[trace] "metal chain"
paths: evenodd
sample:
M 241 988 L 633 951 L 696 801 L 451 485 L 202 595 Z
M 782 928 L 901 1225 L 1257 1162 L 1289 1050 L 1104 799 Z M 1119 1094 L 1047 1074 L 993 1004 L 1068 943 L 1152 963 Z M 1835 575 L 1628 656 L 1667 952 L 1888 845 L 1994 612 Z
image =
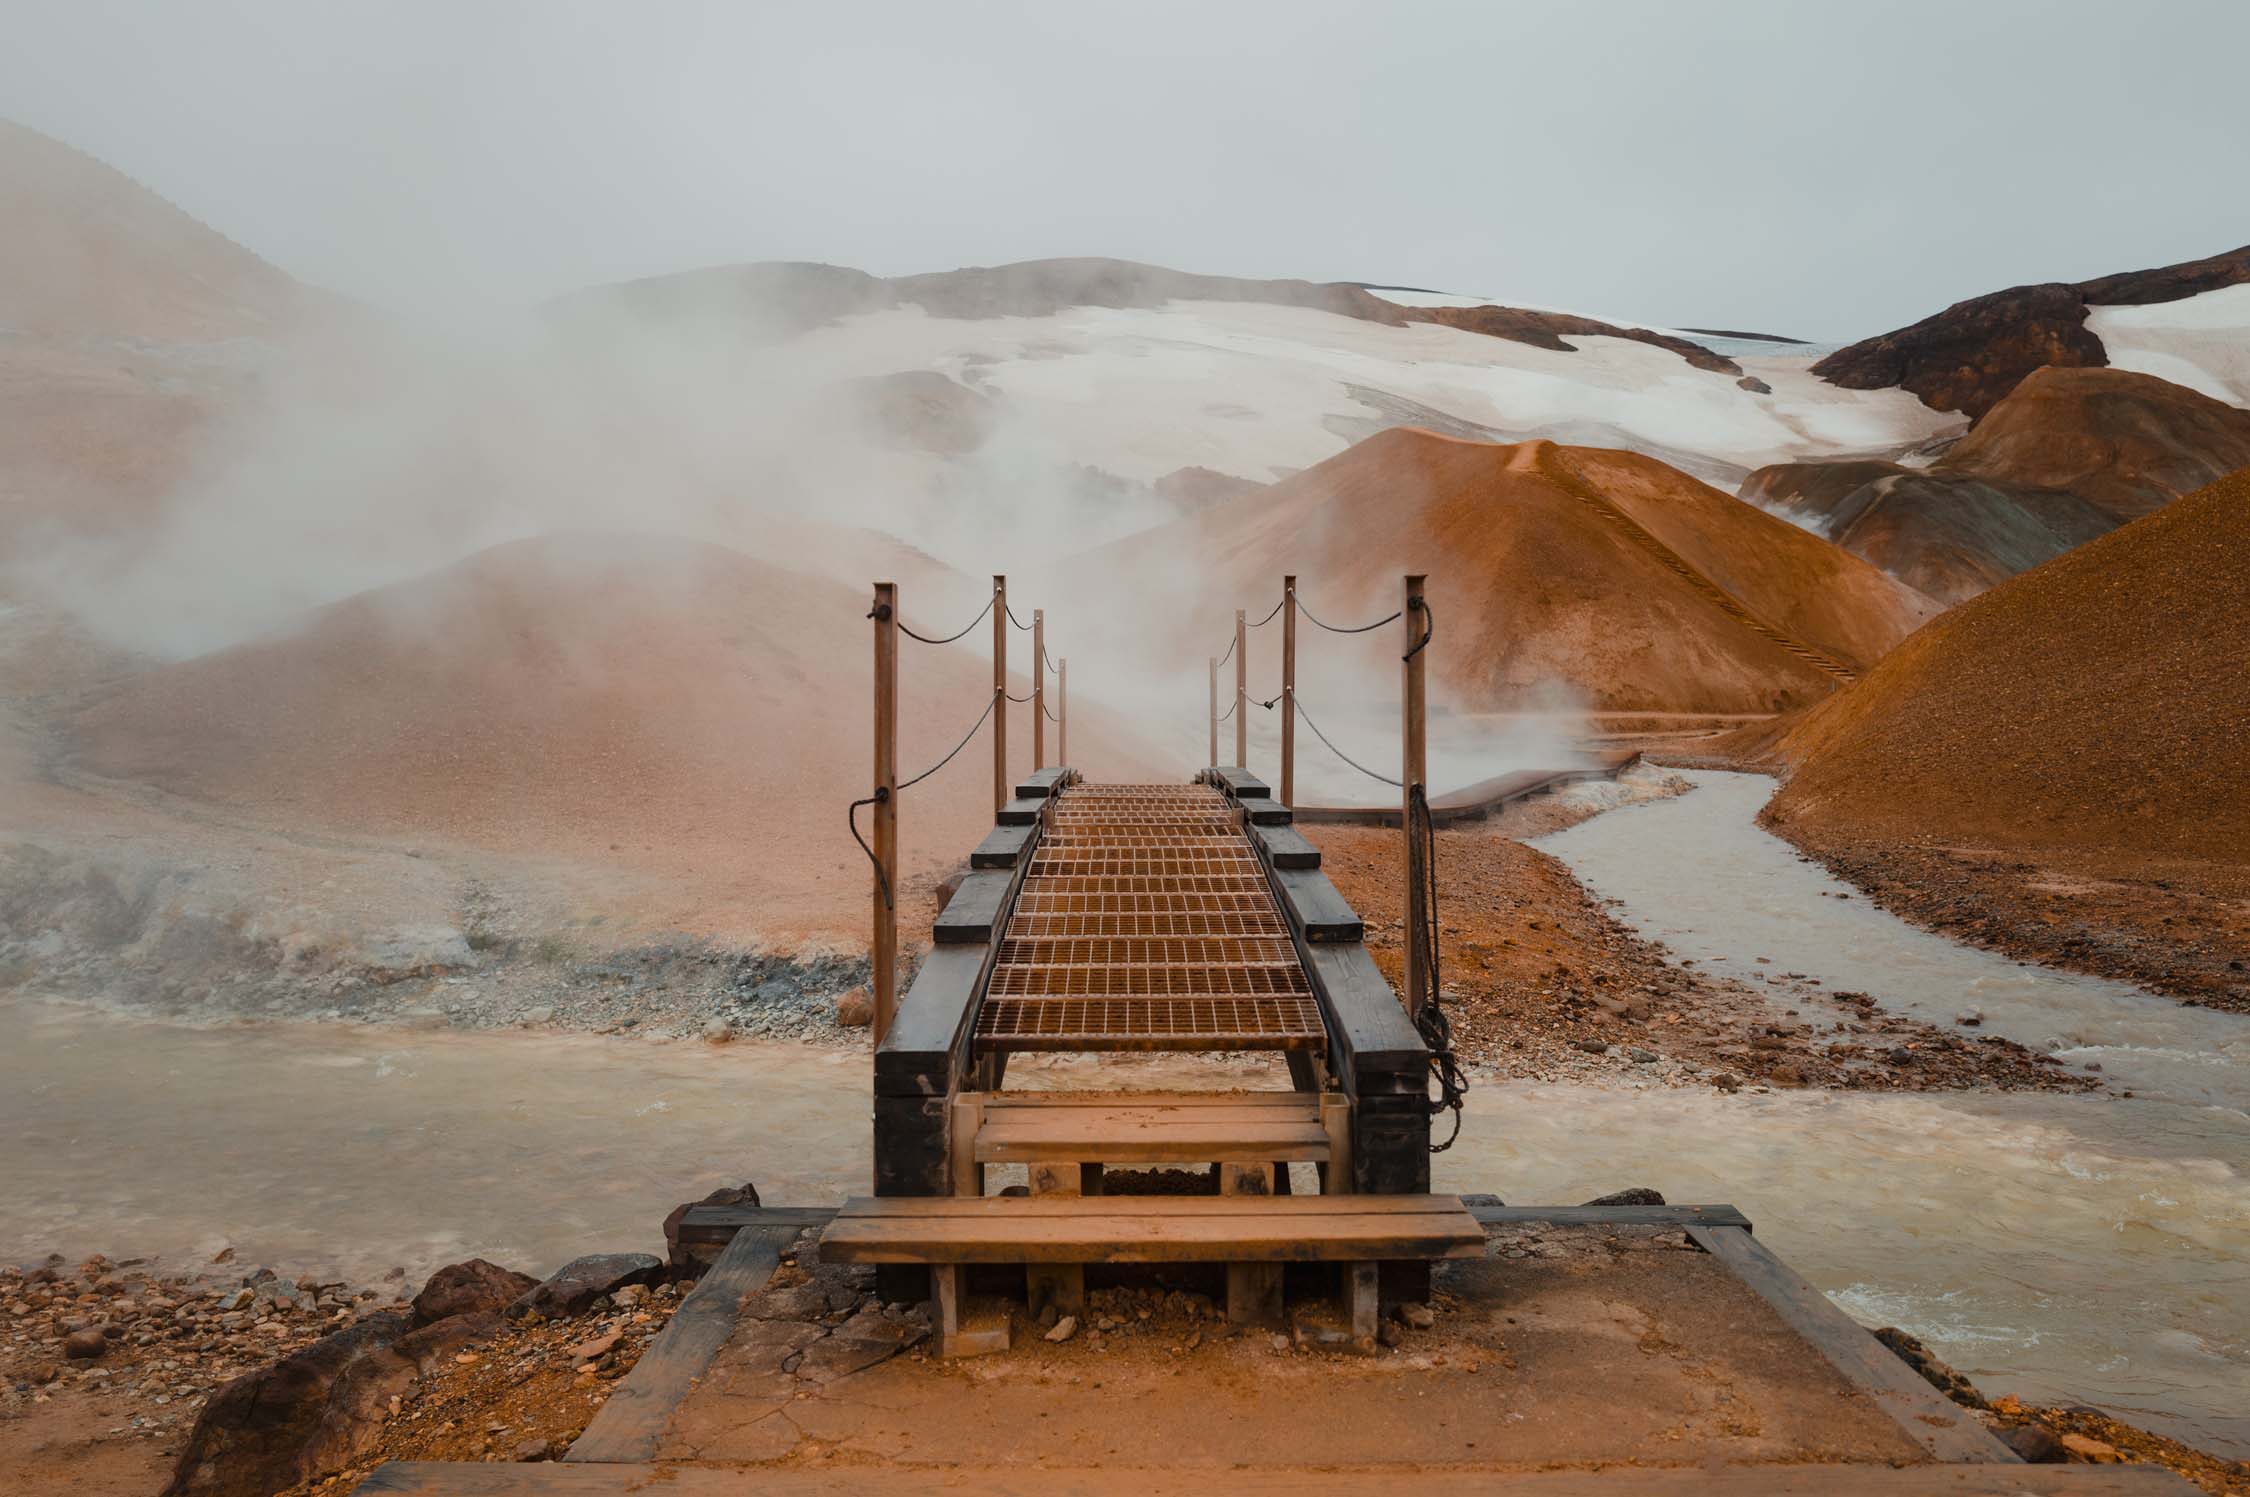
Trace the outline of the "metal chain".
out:
M 934 638 L 920 634 L 899 621 L 897 627 L 908 636 L 926 644 L 939 645 L 949 644 L 963 637 L 989 614 L 997 594 L 994 598 L 988 598 L 986 605 L 968 624 L 954 634 L 943 638 Z M 869 617 L 875 616 L 871 610 Z
M 1403 614 L 1403 609 L 1367 625 L 1350 628 L 1345 628 L 1328 625 L 1313 615 L 1300 600 L 1298 606 L 1299 612 L 1309 621 L 1329 632 L 1340 634 L 1352 634 L 1368 632 L 1398 620 Z
M 847 819 L 852 836 L 867 856 L 873 869 L 887 910 L 895 907 L 892 891 L 879 861 L 857 828 L 856 813 L 860 807 L 881 804 L 889 800 L 892 791 L 887 787 L 879 787 L 874 795 L 853 801 L 848 808 Z M 950 763 L 973 738 L 991 716 L 1003 692 L 995 692 L 977 721 L 948 754 L 930 768 L 897 786 L 900 792 L 930 777 Z
M 1449 1149 L 1459 1136 L 1463 1115 L 1463 1100 L 1470 1085 L 1452 1048 L 1452 1026 L 1441 1004 L 1440 932 L 1433 818 L 1424 786 L 1418 783 L 1409 789 L 1407 799 L 1409 883 L 1424 892 L 1426 918 L 1408 933 L 1426 981 L 1425 992 L 1408 995 L 1416 1028 L 1430 1054 L 1431 1075 L 1438 1082 L 1439 1094 L 1428 1102 L 1431 1117 L 1449 1109 L 1454 1113 L 1453 1131 L 1444 1142 L 1431 1144 L 1432 1154 Z
M 1380 774 L 1362 765 L 1339 749 L 1325 735 L 1302 706 L 1301 699 L 1294 699 L 1297 713 L 1320 741 L 1349 766 L 1370 777 L 1394 788 L 1400 787 L 1401 781 Z

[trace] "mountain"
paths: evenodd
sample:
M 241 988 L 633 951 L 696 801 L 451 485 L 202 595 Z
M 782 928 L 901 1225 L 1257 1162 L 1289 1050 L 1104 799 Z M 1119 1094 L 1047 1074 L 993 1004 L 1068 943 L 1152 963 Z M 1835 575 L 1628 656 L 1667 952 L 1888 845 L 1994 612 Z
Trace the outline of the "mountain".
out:
M 1809 710 L 1780 741 L 1780 755 L 1796 767 L 1769 809 L 1772 821 L 1793 834 L 2014 848 L 2100 849 L 2241 863 L 2250 844 L 2250 785 L 2243 773 L 2243 726 L 2250 714 L 2250 470 L 2226 478 L 1966 602 L 1920 630 L 1849 690 Z
M 1220 643 L 1231 626 L 1231 607 L 1277 595 L 1282 573 L 1298 573 L 1304 605 L 1337 626 L 1392 610 L 1402 572 L 1425 571 L 1437 625 L 1431 660 L 1438 698 L 1458 711 L 1544 710 L 1562 702 L 1605 712 L 1757 713 L 1818 699 L 1879 658 L 1937 609 L 1933 603 L 1832 544 L 1643 455 L 1534 442 L 1492 445 L 1409 428 L 1380 432 L 1306 472 L 1099 550 L 1063 567 L 1062 594 L 1089 601 L 1126 592 L 1144 617 L 1161 618 L 1177 652 Z M 1395 667 L 1376 666 L 1363 694 L 1395 689 Z
M 1813 366 L 1813 373 L 1843 388 L 1857 390 L 1904 388 L 1934 409 L 1961 412 L 1978 421 L 2032 372 L 2043 367 L 2085 368 L 2111 365 L 2159 375 L 2241 404 L 2250 404 L 2242 335 L 2250 323 L 2250 245 L 2206 259 L 2071 283 L 2022 285 L 1963 301 L 1910 326 L 1840 348 Z M 2215 369 L 2176 347 L 2179 329 L 2204 330 L 2217 326 L 2232 329 L 2231 348 L 2219 350 Z M 2168 314 L 2151 314 L 2158 305 L 2174 308 Z
M 1924 469 L 1874 459 L 1776 464 L 1750 474 L 1740 496 L 1805 525 L 1935 598 L 1957 603 L 2250 463 L 2250 413 L 2157 377 L 2118 369 L 2044 368 L 2029 374 L 1960 440 Z
M 123 174 L 56 140 L 0 119 L 0 218 L 9 228 L 0 238 L 0 330 L 48 338 L 203 343 L 273 333 L 302 311 L 309 294 L 292 278 Z
M 337 602 L 280 634 L 124 679 L 65 723 L 78 769 L 149 786 L 275 824 L 491 850 L 529 858 L 626 866 L 696 881 L 742 925 L 774 934 L 863 930 L 868 866 L 845 829 L 845 805 L 865 793 L 870 759 L 868 593 L 707 545 L 637 534 L 557 535 L 501 545 L 428 575 Z M 940 761 L 991 701 L 991 668 L 973 651 L 913 647 L 901 678 L 900 759 L 910 775 Z M 908 874 L 919 879 L 947 869 L 991 826 L 989 725 L 956 763 L 900 802 Z M 1148 769 L 1131 728 L 1082 699 L 1072 722 L 1074 751 L 1092 768 L 1126 776 Z M 1029 706 L 1010 706 L 1012 765 L 1030 768 Z

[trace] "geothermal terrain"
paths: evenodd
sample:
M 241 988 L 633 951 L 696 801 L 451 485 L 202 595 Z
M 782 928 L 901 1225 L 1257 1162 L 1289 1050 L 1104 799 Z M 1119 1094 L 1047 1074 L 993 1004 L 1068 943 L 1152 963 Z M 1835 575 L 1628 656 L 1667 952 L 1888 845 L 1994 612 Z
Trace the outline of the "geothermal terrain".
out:
M 59 1160 L 23 1233 L 157 1232 L 207 1258 L 241 1229 L 185 1174 L 82 1193 L 72 1147 L 125 1161 L 188 1152 L 254 1184 L 272 1220 L 393 1121 L 415 1157 L 374 1171 L 388 1218 L 444 1217 L 396 1256 L 549 1251 L 548 1236 L 684 1194 L 628 1148 L 661 1090 L 714 1139 L 746 1124 L 792 1189 L 832 1193 L 859 1164 L 865 1096 L 841 1083 L 865 977 L 870 874 L 846 811 L 870 779 L 868 583 L 895 580 L 910 627 L 900 678 L 905 772 L 951 763 L 902 795 L 901 929 L 914 941 L 990 816 L 992 709 L 1017 774 L 1032 767 L 1033 705 L 992 700 L 991 576 L 1008 576 L 1008 694 L 1034 690 L 1033 610 L 1069 676 L 1070 762 L 1097 778 L 1179 779 L 1204 763 L 1207 664 L 1297 576 L 1306 608 L 1345 628 L 1390 613 L 1402 571 L 1429 573 L 1436 789 L 1642 748 L 1646 763 L 1439 840 L 1446 996 L 1480 1085 L 1500 1094 L 1540 1157 L 1611 1171 L 1682 1127 L 1742 1138 L 1732 1173 L 1900 1232 L 1806 1244 L 1829 1286 L 1869 1319 L 1910 1319 L 1881 1276 L 1972 1217 L 1990 1254 L 2032 1235 L 2050 1250 L 1996 1332 L 1936 1286 L 1909 1307 L 1941 1349 L 2072 1394 L 2119 1339 L 2155 1348 L 2110 1390 L 2176 1431 L 2250 1452 L 2240 1369 L 2240 1032 L 2250 1001 L 2250 249 L 2086 282 L 2006 288 L 1843 348 L 1767 333 L 1642 326 L 1465 291 L 1231 278 L 1093 258 L 879 276 L 815 263 L 713 266 L 430 323 L 307 287 L 155 194 L 56 140 L 0 129 L 0 991 L 26 1020 L 24 1168 Z M 1329 635 L 1303 626 L 1299 700 L 1341 750 L 1388 769 L 1397 726 L 1395 634 Z M 1401 958 L 1399 839 L 1343 826 L 1314 833 L 1393 975 Z M 779 1039 L 725 1078 L 615 1042 L 481 1033 L 525 1028 L 673 1039 Z M 1875 989 L 1869 899 L 1916 924 L 1911 1003 Z M 1249 635 L 1252 766 L 1272 768 L 1279 629 Z M 1391 793 L 1301 736 L 1300 798 L 1371 805 Z M 250 1350 L 237 1336 L 134 1416 L 162 1435 Z M 0 1371 L 63 1389 L 89 1432 L 115 1417 L 27 1331 Z M 1726 916 L 1782 910 L 1810 935 L 1797 962 L 1755 953 Z M 56 1122 L 55 1075 L 168 1106 Z M 1634 866 L 1728 891 L 1718 912 L 1635 902 Z M 555 1172 L 589 1158 L 613 1191 L 554 1226 Z M 482 1151 L 531 1114 L 537 1195 Z M 225 1033 L 88 1018 L 89 1007 L 193 1021 L 315 1020 Z M 306 1299 L 342 1315 L 369 1263 L 333 1261 Z M 1472 1134 L 1454 1159 L 1534 1174 L 1540 1161 Z M 1879 1148 L 1846 1197 L 1809 1156 Z M 2191 1286 L 2120 1311 L 2116 1274 Z M 224 1120 L 255 1104 L 264 1131 L 249 1158 Z M 513 1208 L 486 1238 L 447 1234 L 497 1200 Z M 1740 828 L 1672 814 L 1740 797 Z M 739 1176 L 737 1152 L 704 1150 L 682 1167 Z M 1744 867 L 1695 862 L 1730 835 Z

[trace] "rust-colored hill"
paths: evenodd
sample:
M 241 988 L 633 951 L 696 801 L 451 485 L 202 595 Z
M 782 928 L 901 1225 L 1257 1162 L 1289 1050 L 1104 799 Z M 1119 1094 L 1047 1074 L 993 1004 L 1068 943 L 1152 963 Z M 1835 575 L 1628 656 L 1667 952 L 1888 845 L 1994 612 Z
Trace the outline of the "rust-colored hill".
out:
M 301 307 L 306 292 L 292 278 L 117 171 L 36 131 L 0 119 L 0 262 L 0 326 L 41 336 L 98 337 L 197 342 L 256 335 L 272 329 Z
M 1936 610 L 1935 604 L 1833 545 L 1646 456 L 1538 442 L 1501 445 L 1456 440 L 1418 429 L 1392 429 L 1271 487 L 1095 552 L 1073 573 L 1080 596 L 1118 595 L 1113 607 L 1163 619 L 1188 649 L 1223 642 L 1234 604 L 1276 597 L 1282 573 L 1296 572 L 1305 603 L 1333 624 L 1356 623 L 1392 610 L 1401 572 L 1426 571 L 1438 624 L 1432 663 L 1444 700 L 1466 711 L 1551 706 L 1559 695 L 1593 710 L 1723 713 L 1776 711 L 1827 695 L 1842 677 L 1868 666 Z
M 412 582 L 359 595 L 316 613 L 298 630 L 138 676 L 73 720 L 81 768 L 213 802 L 276 824 L 463 845 L 540 859 L 628 867 L 695 882 L 711 925 L 776 937 L 864 934 L 868 865 L 845 831 L 845 804 L 864 793 L 871 763 L 867 602 L 864 591 L 777 568 L 720 547 L 637 535 L 557 536 L 502 545 Z M 901 756 L 909 774 L 938 761 L 989 701 L 991 672 L 973 651 L 914 647 L 901 678 Z M 990 736 L 981 735 L 950 768 L 902 800 L 907 874 L 924 879 L 962 857 L 991 824 Z M 1128 731 L 1081 700 L 1072 722 L 1074 751 L 1107 773 L 1141 772 Z M 1029 706 L 1011 706 L 1011 766 L 1030 768 Z
M 1779 825 L 1817 838 L 1826 833 L 2023 848 L 2100 848 L 2239 864 L 2250 860 L 2250 778 L 2244 768 L 2244 728 L 2250 713 L 2250 472 L 2238 473 L 1999 586 L 1922 629 L 1849 691 L 1811 710 L 1781 742 L 1781 754 L 1797 768 L 1769 811 Z
M 1741 486 L 1742 497 L 1806 522 L 1844 547 L 1941 601 L 1959 602 L 2250 463 L 2250 413 L 2154 376 L 2108 368 L 2044 368 L 2029 375 L 1939 460 L 1923 470 L 1874 460 L 1783 463 L 1754 471 Z

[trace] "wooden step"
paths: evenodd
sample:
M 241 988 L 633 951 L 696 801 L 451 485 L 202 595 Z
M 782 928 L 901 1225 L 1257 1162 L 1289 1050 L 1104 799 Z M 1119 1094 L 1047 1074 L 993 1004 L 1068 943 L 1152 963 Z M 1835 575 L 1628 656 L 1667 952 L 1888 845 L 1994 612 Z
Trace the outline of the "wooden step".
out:
M 1147 1097 L 1112 1093 L 1031 1095 L 998 1093 L 985 1096 L 974 1146 L 976 1162 L 1146 1164 L 1329 1162 L 1332 1149 L 1320 1092 L 1275 1092 Z
M 820 1240 L 824 1262 L 960 1264 L 1219 1262 L 1357 1262 L 1482 1256 L 1484 1232 L 1455 1196 L 1418 1195 L 1242 1196 L 1030 1196 L 853 1198 L 845 1203 Z

